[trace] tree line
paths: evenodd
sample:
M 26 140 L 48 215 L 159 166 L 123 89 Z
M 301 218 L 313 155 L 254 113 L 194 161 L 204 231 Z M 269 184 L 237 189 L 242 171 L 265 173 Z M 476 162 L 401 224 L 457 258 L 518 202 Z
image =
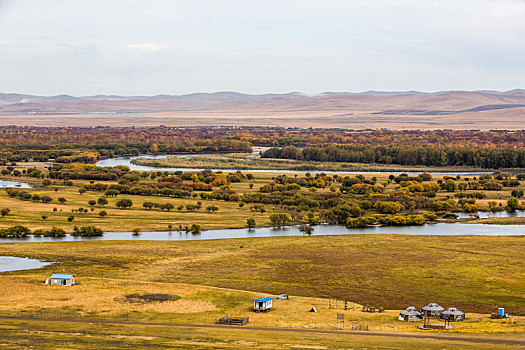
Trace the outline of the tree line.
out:
M 299 148 L 294 146 L 289 146 L 281 148 L 275 147 L 269 149 L 262 153 L 261 158 L 293 159 L 304 161 L 362 163 L 389 164 L 420 166 L 433 166 L 437 167 L 450 166 L 465 166 L 492 169 L 505 168 L 525 168 L 525 148 L 472 148 L 450 147 L 430 147 L 383 145 L 330 145 L 328 146 Z

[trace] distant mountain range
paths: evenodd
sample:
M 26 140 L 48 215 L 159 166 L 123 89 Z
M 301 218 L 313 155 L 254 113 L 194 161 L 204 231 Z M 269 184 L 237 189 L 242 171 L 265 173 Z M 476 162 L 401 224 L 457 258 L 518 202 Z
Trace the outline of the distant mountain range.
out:
M 394 92 L 368 91 L 359 93 L 341 92 L 325 92 L 318 94 L 306 94 L 298 92 L 253 95 L 234 92 L 196 93 L 180 95 L 131 96 L 101 95 L 76 97 L 68 95 L 44 96 L 10 93 L 0 93 L 0 123 L 55 125 L 70 123 L 77 125 L 171 125 L 192 125 L 193 121 L 207 125 L 290 125 L 294 126 L 327 125 L 331 127 L 363 127 L 380 128 L 386 126 L 440 128 L 448 127 L 475 128 L 482 127 L 486 128 L 501 127 L 525 128 L 525 89 L 517 89 L 508 91 L 449 91 L 435 92 L 401 91 Z
M 409 91 L 368 91 L 356 93 L 348 92 L 324 92 L 317 94 L 306 94 L 298 92 L 294 92 L 278 94 L 247 94 L 235 92 L 225 91 L 210 93 L 195 93 L 180 95 L 169 95 L 165 94 L 150 96 L 129 96 L 107 95 L 82 96 L 78 97 L 65 94 L 51 96 L 43 96 L 13 93 L 0 93 L 0 105 L 5 105 L 23 103 L 75 102 L 88 101 L 158 101 L 162 102 L 179 101 L 204 102 L 218 102 L 248 100 L 291 99 L 321 98 L 339 96 L 384 96 L 407 95 L 421 95 L 432 96 L 459 93 L 465 93 L 489 95 L 520 95 L 525 94 L 525 89 L 515 89 L 503 92 L 490 90 L 469 91 L 449 91 L 431 92 Z

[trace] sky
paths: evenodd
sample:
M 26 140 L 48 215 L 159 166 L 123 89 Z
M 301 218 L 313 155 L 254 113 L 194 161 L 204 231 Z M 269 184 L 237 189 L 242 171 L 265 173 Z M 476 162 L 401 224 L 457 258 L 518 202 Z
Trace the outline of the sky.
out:
M 0 0 L 0 91 L 45 95 L 68 94 L 79 96 L 102 94 L 133 95 L 177 94 L 197 92 L 233 91 L 248 93 L 279 93 L 295 91 L 314 94 L 326 91 L 360 92 L 370 90 L 395 91 L 413 90 L 426 91 L 459 90 L 507 90 L 525 87 L 525 0 L 237 0 L 148 0 L 96 0 L 82 1 L 60 0 Z

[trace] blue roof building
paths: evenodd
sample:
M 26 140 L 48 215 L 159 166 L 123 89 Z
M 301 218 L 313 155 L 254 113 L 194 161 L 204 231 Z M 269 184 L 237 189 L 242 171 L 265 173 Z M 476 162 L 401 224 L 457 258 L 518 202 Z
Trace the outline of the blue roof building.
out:
M 71 286 L 75 285 L 75 280 L 73 275 L 71 274 L 52 274 L 51 277 L 47 278 L 45 283 L 48 284 L 52 285 Z
M 50 278 L 63 279 L 70 279 L 74 277 L 73 275 L 69 274 L 52 274 Z
M 271 297 L 262 297 L 254 300 L 254 311 L 256 312 L 267 311 L 272 308 L 273 304 L 273 298 Z

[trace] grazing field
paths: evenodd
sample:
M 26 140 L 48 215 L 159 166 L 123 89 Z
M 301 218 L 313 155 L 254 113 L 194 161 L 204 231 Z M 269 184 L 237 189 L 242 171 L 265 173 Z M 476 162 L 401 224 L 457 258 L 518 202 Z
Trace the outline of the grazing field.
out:
M 134 228 L 138 228 L 142 231 L 168 231 L 168 225 L 173 225 L 173 230 L 178 229 L 180 225 L 186 226 L 195 223 L 202 223 L 205 229 L 240 227 L 245 226 L 247 218 L 254 216 L 259 223 L 269 225 L 268 214 L 263 215 L 251 212 L 248 206 L 239 209 L 238 203 L 219 201 L 204 201 L 199 199 L 181 198 L 167 198 L 148 196 L 119 195 L 118 198 L 108 198 L 109 204 L 103 207 L 94 206 L 92 212 L 88 204 L 90 200 L 97 200 L 102 194 L 90 192 L 82 194 L 78 194 L 79 187 L 69 187 L 63 186 L 58 193 L 51 188 L 38 188 L 27 192 L 43 196 L 48 195 L 53 197 L 55 203 L 25 202 L 8 197 L 4 191 L 0 190 L 0 208 L 11 208 L 11 213 L 1 220 L 0 225 L 5 226 L 21 224 L 34 229 L 56 226 L 63 228 L 70 232 L 74 225 L 95 225 L 106 231 L 130 231 Z M 158 210 L 145 210 L 141 204 L 146 201 L 153 201 L 157 203 L 170 203 L 177 207 L 181 205 L 196 204 L 201 201 L 205 207 L 212 204 L 220 208 L 214 213 L 209 213 L 202 209 L 197 211 L 181 210 L 162 211 Z M 123 199 L 131 199 L 134 205 L 131 209 L 120 209 L 115 206 L 116 201 Z M 65 197 L 67 201 L 64 205 L 55 202 L 58 197 Z M 87 209 L 88 213 L 71 212 L 81 207 Z M 103 218 L 98 214 L 104 210 L 108 215 Z M 68 222 L 69 216 L 74 216 L 74 221 Z M 43 215 L 47 216 L 46 220 L 41 219 Z
M 109 204 L 102 206 L 98 205 L 90 206 L 89 201 L 98 199 L 105 196 L 103 192 L 88 191 L 80 195 L 79 189 L 89 181 L 75 180 L 72 186 L 66 186 L 58 181 L 50 186 L 46 187 L 40 185 L 34 178 L 24 177 L 17 178 L 9 177 L 2 177 L 7 180 L 25 181 L 35 184 L 35 189 L 26 189 L 31 195 L 48 196 L 52 198 L 52 202 L 46 203 L 31 201 L 23 201 L 8 196 L 5 189 L 0 189 L 0 208 L 10 208 L 11 212 L 6 216 L 0 219 L 0 226 L 5 227 L 19 224 L 27 226 L 32 229 L 45 228 L 56 226 L 61 227 L 70 232 L 75 225 L 95 225 L 106 231 L 130 231 L 134 228 L 138 228 L 142 231 L 168 231 L 171 224 L 173 230 L 178 230 L 181 224 L 184 227 L 193 223 L 201 223 L 204 229 L 212 229 L 245 227 L 247 218 L 254 218 L 259 226 L 266 226 L 270 224 L 269 215 L 276 210 L 268 205 L 266 213 L 255 212 L 251 210 L 249 204 L 239 208 L 239 203 L 213 200 L 204 200 L 200 198 L 177 198 L 153 196 L 142 196 L 122 194 L 115 198 L 106 197 Z M 240 192 L 254 192 L 262 185 L 269 182 L 274 174 L 257 174 L 251 183 L 255 188 L 250 190 L 248 182 L 236 183 L 232 185 L 233 189 Z M 169 211 L 157 209 L 145 210 L 142 204 L 149 201 L 161 204 L 166 203 L 172 204 L 174 208 Z M 119 199 L 130 199 L 134 205 L 129 209 L 118 209 L 115 204 Z M 206 207 L 211 205 L 218 206 L 218 211 L 211 213 L 206 211 Z M 203 206 L 198 210 L 187 210 L 186 205 L 199 205 Z M 88 209 L 88 213 L 78 213 L 78 208 Z M 108 214 L 103 218 L 99 215 L 102 210 Z M 57 199 L 62 197 L 67 200 L 62 204 Z M 70 216 L 74 217 L 74 221 L 68 222 Z M 107 181 L 104 183 L 113 184 L 117 182 Z M 47 216 L 44 221 L 41 216 Z M 182 205 L 182 209 L 176 209 Z
M 335 297 L 364 305 L 394 309 L 401 309 L 411 305 L 422 306 L 429 302 L 437 302 L 446 306 L 456 306 L 468 312 L 490 313 L 497 307 L 506 307 L 511 314 L 525 315 L 525 276 L 521 253 L 525 247 L 524 237 L 444 236 L 354 235 L 350 236 L 300 237 L 289 237 L 189 242 L 113 241 L 0 244 L 0 255 L 27 256 L 60 263 L 43 269 L 38 279 L 32 271 L 7 273 L 2 277 L 25 275 L 32 275 L 34 285 L 39 286 L 38 280 L 53 272 L 73 272 L 84 285 L 88 278 L 103 278 L 145 282 L 186 283 L 276 294 L 285 293 L 310 297 Z M 27 298 L 29 303 L 35 303 L 39 298 Z M 4 296 L 12 292 L 10 288 L 3 290 Z M 31 287 L 20 294 L 32 293 Z M 6 305 L 1 305 L 0 309 L 11 309 Z M 33 291 L 41 291 L 41 286 Z M 23 302 L 18 306 L 24 308 Z
M 59 348 L 76 349 L 97 349 L 104 348 L 133 349 L 168 348 L 181 349 L 247 349 L 245 348 L 294 350 L 301 349 L 368 349 L 373 348 L 392 349 L 483 349 L 519 349 L 523 346 L 504 343 L 503 341 L 516 342 L 523 339 L 514 335 L 482 336 L 484 337 L 470 335 L 460 336 L 455 335 L 453 340 L 446 337 L 424 338 L 405 337 L 403 333 L 392 337 L 384 334 L 363 334 L 304 332 L 291 331 L 230 328 L 172 327 L 174 326 L 106 324 L 36 321 L 16 321 L 2 320 L 0 327 L 1 338 L 0 345 L 5 349 L 18 349 L 36 346 L 40 349 L 55 349 Z M 484 338 L 492 342 L 481 342 Z

